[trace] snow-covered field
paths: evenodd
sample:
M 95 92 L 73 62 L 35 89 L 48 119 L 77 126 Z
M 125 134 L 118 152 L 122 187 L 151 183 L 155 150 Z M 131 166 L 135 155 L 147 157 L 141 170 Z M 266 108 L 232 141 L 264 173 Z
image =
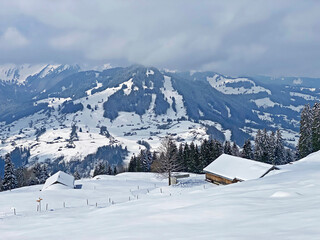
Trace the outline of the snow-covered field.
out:
M 23 188 L 0 193 L 0 239 L 179 239 L 313 239 L 319 239 L 320 231 L 318 222 L 320 218 L 320 151 L 294 164 L 283 166 L 281 170 L 274 172 L 265 178 L 238 183 L 226 186 L 217 186 L 204 182 L 204 175 L 193 175 L 182 184 L 170 187 L 166 186 L 166 180 L 160 180 L 151 173 L 126 173 L 115 176 L 101 176 L 101 179 L 86 179 L 75 182 L 82 185 L 82 189 L 54 189 L 41 192 L 41 185 Z M 36 212 L 36 201 L 39 197 L 43 198 L 42 205 L 42 212 Z M 13 215 L 12 207 L 16 207 L 17 215 Z M 44 210 L 47 203 L 49 211 Z

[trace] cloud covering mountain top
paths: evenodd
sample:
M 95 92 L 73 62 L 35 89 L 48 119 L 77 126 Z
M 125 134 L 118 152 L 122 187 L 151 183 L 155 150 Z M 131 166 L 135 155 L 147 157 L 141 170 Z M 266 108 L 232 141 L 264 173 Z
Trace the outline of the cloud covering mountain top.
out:
M 317 59 L 320 54 L 320 34 L 318 30 L 320 26 L 320 3 L 316 1 L 262 1 L 258 0 L 224 1 L 162 1 L 118 1 L 114 0 L 102 1 L 82 1 L 61 0 L 53 1 L 25 0 L 2 1 L 0 12 L 0 63 L 25 63 L 54 62 L 99 64 L 109 62 L 113 65 L 125 65 L 137 63 L 165 68 L 184 70 L 213 70 L 233 75 L 250 74 L 320 76 L 320 70 Z

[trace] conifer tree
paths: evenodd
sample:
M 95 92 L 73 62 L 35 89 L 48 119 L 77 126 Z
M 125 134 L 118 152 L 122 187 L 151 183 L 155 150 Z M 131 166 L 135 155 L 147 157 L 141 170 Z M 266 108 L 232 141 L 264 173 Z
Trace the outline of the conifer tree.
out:
M 75 180 L 77 180 L 81 179 L 80 175 L 78 171 L 75 171 L 73 175 Z
M 262 133 L 260 129 L 257 132 L 255 139 L 254 152 L 254 159 L 257 161 L 262 161 L 263 157 L 263 151 L 264 153 L 263 146 L 263 142 Z
M 112 169 L 110 165 L 108 165 L 107 172 L 108 175 L 112 175 L 113 174 Z
M 276 162 L 276 152 L 277 142 L 276 135 L 274 131 L 273 130 L 269 136 L 266 132 L 267 139 L 265 143 L 265 146 L 267 150 L 267 157 L 265 161 L 265 162 L 270 164 L 274 165 L 278 164 Z
M 312 110 L 313 112 L 312 132 L 312 147 L 314 152 L 320 150 L 320 103 L 315 103 Z
M 118 171 L 116 166 L 114 166 L 113 171 L 113 175 L 117 175 Z
M 97 163 L 94 169 L 93 176 L 94 177 L 98 175 L 102 175 L 107 174 L 107 168 L 105 163 L 101 161 Z
M 243 150 L 241 152 L 240 156 L 247 159 L 253 159 L 254 155 L 253 157 L 253 152 L 251 142 L 248 138 L 248 140 L 246 140 L 243 146 Z
M 224 148 L 224 150 L 223 150 L 225 154 L 233 155 L 232 154 L 232 150 L 230 141 L 225 141 Z
M 276 133 L 276 139 L 274 151 L 274 164 L 278 165 L 287 163 L 286 162 L 285 155 L 285 150 L 284 148 L 282 135 L 280 130 L 277 130 Z
M 142 167 L 143 172 L 150 172 L 151 168 L 151 167 L 153 160 L 151 152 L 147 149 L 145 150 L 141 150 L 140 155 Z
M 128 171 L 131 172 L 136 172 L 137 170 L 137 160 L 135 156 L 132 156 L 129 163 Z
M 312 141 L 312 132 L 313 116 L 312 111 L 309 104 L 308 104 L 306 105 L 305 105 L 301 113 L 300 126 L 300 133 L 298 145 L 299 152 L 300 158 L 303 158 L 313 152 Z
M 294 157 L 290 149 L 286 149 L 285 152 L 285 163 L 289 163 L 294 161 Z
M 13 189 L 17 187 L 17 180 L 15 175 L 14 166 L 11 160 L 10 153 L 6 154 L 5 159 L 4 177 L 2 184 L 2 190 L 9 190 Z
M 238 146 L 237 145 L 234 141 L 232 147 L 232 155 L 235 156 L 239 156 L 240 155 Z
M 41 171 L 42 171 L 40 163 L 35 163 L 35 165 L 33 167 L 33 171 L 35 178 L 33 184 L 40 184 L 41 178 Z

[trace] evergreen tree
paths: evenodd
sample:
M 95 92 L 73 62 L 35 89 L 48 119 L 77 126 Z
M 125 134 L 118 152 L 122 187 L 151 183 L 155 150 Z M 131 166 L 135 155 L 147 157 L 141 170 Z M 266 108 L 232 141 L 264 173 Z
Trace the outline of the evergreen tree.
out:
M 97 163 L 94 169 L 93 176 L 94 177 L 98 175 L 102 175 L 107 174 L 107 168 L 105 163 L 101 161 Z
M 286 149 L 285 152 L 285 163 L 289 163 L 294 161 L 294 157 L 290 149 Z
M 47 168 L 46 164 L 41 164 L 43 165 L 39 168 L 41 169 L 39 178 L 39 182 L 40 184 L 44 184 L 46 180 L 49 176 L 47 169 Z
M 33 167 L 33 171 L 35 178 L 33 184 L 38 184 L 42 183 L 40 182 L 42 179 L 41 180 L 42 176 L 42 172 L 41 174 L 42 169 L 40 163 L 36 163 Z
M 262 133 L 260 129 L 259 129 L 256 135 L 255 140 L 254 153 L 254 157 L 256 161 L 262 161 L 264 152 L 263 141 Z
M 312 132 L 312 147 L 314 152 L 320 150 L 320 103 L 315 103 L 312 110 L 313 112 Z M 301 156 L 301 151 L 300 154 Z
M 14 166 L 11 160 L 10 153 L 6 154 L 5 159 L 4 177 L 2 184 L 2 190 L 9 190 L 13 189 L 17 187 L 17 180 L 15 175 Z
M 274 165 L 278 164 L 276 162 L 276 153 L 277 141 L 276 136 L 274 131 L 273 130 L 269 136 L 267 134 L 267 139 L 265 147 L 267 148 L 268 155 L 266 161 L 264 162 Z
M 117 172 L 117 168 L 118 167 L 114 166 L 113 171 L 113 175 L 117 175 L 118 171 Z
M 189 146 L 186 142 L 185 146 L 184 144 L 183 160 L 184 158 L 183 165 L 180 167 L 185 170 L 183 171 L 191 172 L 191 166 L 190 151 Z
M 223 147 L 222 143 L 217 140 L 213 140 L 212 143 L 212 150 L 211 155 L 212 161 L 210 163 L 216 159 L 220 156 L 222 155 L 223 151 Z
M 81 179 L 80 175 L 78 171 L 75 171 L 73 175 L 75 180 L 77 180 Z
M 253 152 L 251 142 L 248 138 L 248 140 L 246 140 L 243 146 L 243 150 L 241 152 L 240 156 L 247 159 L 253 159 L 254 155 L 253 157 Z
M 137 160 L 135 156 L 132 156 L 130 161 L 129 164 L 128 171 L 131 172 L 137 172 Z
M 235 156 L 239 156 L 240 155 L 238 146 L 237 145 L 234 141 L 232 147 L 232 155 Z
M 108 173 L 108 175 L 112 175 L 113 174 L 112 169 L 110 165 L 108 165 L 107 175 Z
M 278 129 L 276 132 L 276 139 L 274 151 L 274 164 L 278 165 L 287 163 L 286 162 L 285 155 L 285 151 L 283 143 L 283 140 L 280 129 L 279 131 Z
M 198 158 L 198 156 L 196 156 L 196 148 L 194 142 L 191 142 L 190 146 L 188 162 L 188 172 L 193 172 L 193 173 L 197 172 L 197 167 L 195 162 L 195 158 Z
M 151 167 L 153 160 L 151 152 L 147 149 L 145 150 L 141 150 L 140 155 L 142 167 L 143 172 L 149 172 L 151 171 Z
M 223 150 L 225 154 L 233 155 L 232 154 L 232 150 L 230 141 L 225 141 L 224 148 L 224 150 Z
M 308 155 L 313 152 L 312 141 L 312 132 L 313 116 L 312 111 L 309 104 L 305 105 L 301 113 L 300 126 L 300 133 L 298 145 L 300 156 L 302 158 L 306 157 Z

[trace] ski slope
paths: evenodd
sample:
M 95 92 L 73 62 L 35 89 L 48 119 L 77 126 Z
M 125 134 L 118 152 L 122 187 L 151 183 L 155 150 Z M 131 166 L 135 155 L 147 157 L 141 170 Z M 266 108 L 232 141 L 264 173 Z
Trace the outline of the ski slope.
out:
M 168 187 L 166 180 L 161 180 L 151 173 L 126 173 L 115 176 L 99 176 L 100 179 L 85 179 L 75 182 L 82 185 L 82 189 L 62 189 L 58 188 L 40 192 L 42 185 L 28 187 L 0 193 L 0 239 L 7 239 L 107 239 L 258 239 L 308 239 L 318 239 L 320 235 L 318 224 L 320 217 L 320 151 L 290 165 L 282 166 L 281 169 L 261 179 L 247 181 L 226 186 L 216 186 L 204 181 L 204 175 L 193 175 L 180 185 Z M 42 203 L 42 212 L 36 212 L 36 201 L 39 197 L 43 198 Z M 17 215 L 13 215 L 12 207 L 16 207 Z M 44 210 L 47 203 L 49 210 Z

